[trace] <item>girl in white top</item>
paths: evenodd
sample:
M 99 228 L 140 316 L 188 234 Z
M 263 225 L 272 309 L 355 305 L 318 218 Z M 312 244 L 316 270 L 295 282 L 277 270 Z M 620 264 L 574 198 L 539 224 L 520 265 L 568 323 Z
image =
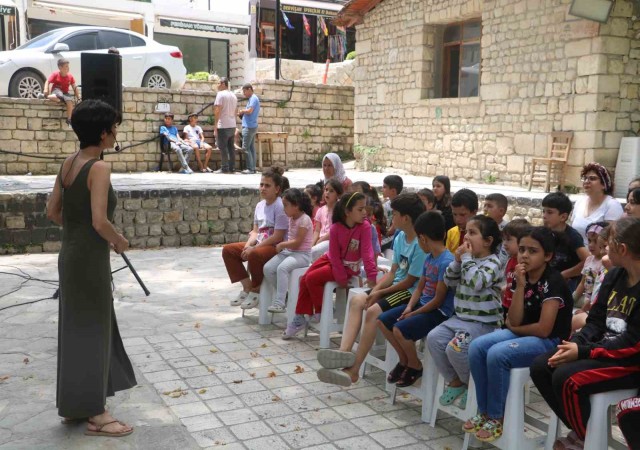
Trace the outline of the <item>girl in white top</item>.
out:
M 264 282 L 269 286 L 276 288 L 276 296 L 268 311 L 274 313 L 280 313 L 285 312 L 285 300 L 288 289 L 290 276 L 293 269 L 308 267 L 311 261 L 311 247 L 313 235 L 313 225 L 310 216 L 312 209 L 310 198 L 301 190 L 293 188 L 285 191 L 282 197 L 285 213 L 289 218 L 288 240 L 276 245 L 277 254 L 264 265 Z
M 623 214 L 623 209 L 620 203 L 616 199 L 612 197 L 613 189 L 613 182 L 609 172 L 605 167 L 598 163 L 591 163 L 584 166 L 581 174 L 584 191 L 587 196 L 581 196 L 576 202 L 573 209 L 573 217 L 571 225 L 583 238 L 586 247 L 588 244 L 588 240 L 586 232 L 587 227 L 592 223 L 603 221 L 614 221 L 619 219 Z

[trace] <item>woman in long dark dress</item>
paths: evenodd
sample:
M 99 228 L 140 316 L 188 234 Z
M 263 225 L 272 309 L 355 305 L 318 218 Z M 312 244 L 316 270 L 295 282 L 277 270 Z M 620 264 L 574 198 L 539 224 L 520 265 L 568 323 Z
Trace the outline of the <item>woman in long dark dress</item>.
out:
M 59 415 L 65 418 L 64 423 L 76 420 L 89 420 L 86 434 L 118 437 L 130 434 L 133 428 L 113 418 L 105 409 L 106 397 L 113 396 L 114 392 L 134 387 L 136 382 L 131 364 L 123 346 L 116 322 L 111 287 L 110 246 L 119 254 L 128 248 L 128 241 L 116 231 L 111 222 L 116 204 L 116 196 L 111 186 L 109 165 L 99 159 L 101 151 L 114 147 L 120 116 L 111 106 L 101 100 L 85 100 L 73 110 L 71 125 L 80 142 L 80 150 L 64 161 L 47 206 L 48 218 L 63 226 L 63 240 L 58 262 L 60 286 L 58 347 L 57 405 Z

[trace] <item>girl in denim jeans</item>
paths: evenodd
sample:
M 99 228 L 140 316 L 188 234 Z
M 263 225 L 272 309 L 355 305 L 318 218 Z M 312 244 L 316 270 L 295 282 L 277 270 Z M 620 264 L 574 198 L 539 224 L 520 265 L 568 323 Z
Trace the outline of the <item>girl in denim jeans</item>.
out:
M 512 285 L 506 287 L 514 292 L 506 321 L 506 328 L 479 337 L 472 342 L 469 349 L 469 361 L 475 385 L 479 413 L 463 425 L 463 431 L 475 434 L 476 438 L 485 442 L 493 441 L 502 435 L 502 427 L 511 369 L 529 367 L 534 358 L 552 349 L 570 334 L 573 300 L 571 293 L 561 274 L 547 265 L 553 257 L 555 246 L 555 238 L 551 230 L 543 227 L 533 227 L 518 240 L 518 263 L 515 267 L 515 278 Z

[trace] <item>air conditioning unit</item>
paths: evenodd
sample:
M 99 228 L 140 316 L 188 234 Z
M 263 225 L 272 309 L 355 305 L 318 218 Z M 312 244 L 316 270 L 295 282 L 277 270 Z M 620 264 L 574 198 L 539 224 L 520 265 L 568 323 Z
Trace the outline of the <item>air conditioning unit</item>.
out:
M 623 198 L 626 200 L 628 185 L 635 177 L 640 176 L 640 137 L 624 137 L 621 140 L 615 173 L 615 190 L 614 195 L 618 198 Z

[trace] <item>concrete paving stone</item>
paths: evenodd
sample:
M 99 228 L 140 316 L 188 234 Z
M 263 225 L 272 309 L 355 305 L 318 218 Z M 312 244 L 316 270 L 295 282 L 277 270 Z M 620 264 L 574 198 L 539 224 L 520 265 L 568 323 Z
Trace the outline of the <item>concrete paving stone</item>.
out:
M 220 385 L 222 382 L 219 378 L 212 374 L 207 374 L 209 375 L 205 375 L 188 378 L 185 379 L 188 385 L 196 390 Z M 186 370 L 191 368 L 185 369 L 178 369 L 179 374 L 181 370 Z M 204 372 L 208 373 L 205 367 Z M 196 366 L 199 367 L 203 367 L 205 366 Z
M 209 408 L 202 402 L 196 402 L 192 403 L 189 403 L 177 405 L 173 405 L 170 407 L 171 409 L 177 417 L 182 418 L 202 415 L 205 414 L 209 414 L 210 412 Z
M 271 389 L 275 394 L 283 400 L 293 399 L 298 398 L 309 396 L 309 392 L 305 390 L 302 386 L 296 385 L 285 387 L 275 389 Z
M 301 416 L 305 418 L 308 422 L 315 426 L 344 421 L 344 418 L 330 408 L 324 408 L 300 413 Z
M 372 439 L 366 436 L 358 436 L 333 442 L 339 448 L 345 450 L 373 450 L 384 449 Z
M 366 386 L 368 387 L 357 388 L 350 390 L 349 393 L 359 400 L 364 402 L 369 400 L 376 399 L 390 399 L 390 395 L 382 389 L 375 386 Z
M 362 435 L 362 431 L 354 425 L 348 421 L 344 421 L 339 424 L 339 426 L 335 424 L 327 424 L 318 426 L 316 429 L 326 436 L 328 440 L 335 440 L 344 439 L 355 436 Z
M 337 450 L 337 446 L 336 448 L 333 444 L 326 443 L 328 444 L 322 444 L 315 446 L 307 447 L 305 447 L 301 450 Z
M 266 348 L 261 348 L 255 351 L 261 356 L 265 358 L 264 359 L 272 364 L 278 365 L 283 364 L 290 363 L 298 361 L 298 359 L 292 355 L 286 353 L 279 347 L 273 346 Z
M 180 368 L 177 368 L 176 371 L 182 378 L 190 378 L 211 375 L 206 365 L 199 365 Z
M 254 380 L 254 378 L 249 371 L 238 370 L 229 372 L 218 373 L 216 367 L 216 375 L 221 379 L 223 383 L 228 384 L 239 384 L 246 381 L 250 381 Z
M 387 399 L 375 399 L 364 402 L 366 404 L 377 412 L 379 413 L 395 411 L 405 409 L 408 407 L 403 403 L 396 400 L 396 403 L 392 403 Z
M 443 412 L 438 411 L 437 420 L 437 425 L 438 425 L 446 430 L 451 434 L 455 434 L 459 433 L 461 428 L 462 422 L 460 419 L 451 416 Z
M 184 349 L 180 348 L 182 349 L 175 349 L 160 351 L 159 352 L 163 359 L 168 361 L 171 360 L 181 358 L 188 358 L 192 356 L 188 351 L 189 350 Z
M 322 382 L 317 380 L 311 383 L 306 383 L 304 386 L 312 395 L 316 396 L 322 394 L 327 394 L 343 390 L 340 386 Z
M 238 409 L 216 412 L 218 418 L 226 425 L 234 425 L 247 422 L 254 421 L 258 420 L 259 418 L 251 409 L 247 408 Z
M 176 339 L 170 334 L 160 334 L 158 335 L 145 336 L 146 341 L 147 341 L 152 344 L 155 344 L 173 341 Z
M 277 433 L 283 433 L 287 432 L 300 430 L 305 429 L 310 427 L 311 425 L 307 422 L 298 414 L 291 414 L 293 415 L 281 416 L 279 417 L 266 419 L 265 422 Z
M 233 362 L 229 361 L 218 361 L 220 362 L 206 364 L 214 369 L 214 374 L 220 374 L 230 372 L 234 373 L 237 372 L 242 372 L 240 366 Z M 201 359 L 204 357 L 200 358 Z
M 156 361 L 158 362 L 142 363 L 144 364 L 137 363 L 136 366 L 139 371 L 143 373 L 158 372 L 166 370 L 170 370 L 172 368 L 166 362 L 162 361 Z
M 198 339 L 203 337 L 199 332 L 195 331 L 184 331 L 186 332 L 173 333 L 173 337 L 178 340 L 181 341 L 194 339 Z
M 216 352 L 212 353 L 209 349 L 207 354 L 197 355 L 196 356 L 203 364 L 208 365 L 213 365 L 230 361 L 227 355 L 220 352 Z
M 428 444 L 429 448 L 433 450 L 447 450 L 458 449 L 462 448 L 463 444 L 463 438 L 461 434 L 457 436 L 450 436 L 439 439 L 433 441 L 429 441 Z
M 225 333 L 225 334 L 211 336 L 207 336 L 207 338 L 212 344 L 217 345 L 229 343 L 233 343 L 238 342 L 238 339 L 234 336 L 230 334 Z
M 316 429 L 304 429 L 306 430 L 293 431 L 285 433 L 280 436 L 293 448 L 302 448 L 307 447 L 311 445 L 319 444 L 327 442 L 327 439 L 320 433 Z
M 274 431 L 268 426 L 264 423 L 260 421 L 250 422 L 231 426 L 230 429 L 232 432 L 238 439 L 243 441 L 265 436 L 273 435 Z
M 272 363 L 260 357 L 256 358 L 249 357 L 251 358 L 236 360 L 238 359 L 233 360 L 244 369 L 249 369 L 263 367 L 272 365 Z
M 297 412 L 302 412 L 309 411 L 326 408 L 327 407 L 324 403 L 314 396 L 307 396 L 309 397 L 294 398 L 283 400 L 290 408 Z
M 152 362 L 159 362 L 164 361 L 160 354 L 154 352 L 149 353 L 144 353 L 136 355 L 129 355 L 131 362 L 138 364 L 144 364 Z
M 201 365 L 201 363 L 196 357 L 191 356 L 187 357 L 182 357 L 168 360 L 167 362 L 173 367 L 177 369 L 179 368 L 183 368 L 197 366 Z
M 431 427 L 430 424 L 425 423 L 421 423 L 405 427 L 405 430 L 410 434 L 416 438 L 421 441 L 429 441 L 447 436 L 451 433 L 447 430 L 442 427 L 437 423 L 435 427 Z M 378 416 L 378 419 L 387 420 L 387 419 L 382 418 Z
M 204 400 L 210 400 L 225 397 L 231 396 L 233 394 L 226 386 L 222 385 L 216 385 L 212 386 L 206 387 L 206 392 L 200 393 L 203 388 L 196 389 L 197 396 Z
M 248 448 L 242 444 L 244 443 L 237 442 L 233 442 L 235 443 L 228 443 L 222 444 L 220 445 L 224 445 L 223 449 L 226 450 L 245 450 Z M 202 450 L 220 450 L 222 446 L 218 445 L 213 445 L 215 446 L 208 447 Z M 179 450 L 183 450 L 181 449 L 176 449 Z
M 340 405 L 357 403 L 357 399 L 345 391 L 340 391 L 332 393 L 323 394 L 318 397 L 321 401 L 329 406 L 340 406 Z
M 222 328 L 214 327 L 206 327 L 206 328 L 199 331 L 201 335 L 208 338 L 214 336 L 218 336 L 225 335 L 229 334 L 226 329 Z
M 178 405 L 187 403 L 191 403 L 198 400 L 198 398 L 193 390 L 185 390 L 183 395 L 179 397 L 173 397 L 165 395 L 161 395 L 162 401 L 168 406 Z
M 283 416 L 291 414 L 293 411 L 285 404 L 281 401 L 272 401 L 273 402 L 267 404 L 259 405 L 252 407 L 253 411 L 262 419 L 265 419 Z
M 192 434 L 198 445 L 203 448 L 214 446 L 224 446 L 225 450 L 227 449 L 227 445 L 236 441 L 236 438 L 230 431 L 223 427 L 205 430 L 196 432 Z
M 347 404 L 333 407 L 333 409 L 341 415 L 347 419 L 352 419 L 360 417 L 375 415 L 376 413 L 374 410 L 362 403 L 356 403 L 352 404 Z
M 370 433 L 387 430 L 393 429 L 397 427 L 397 425 L 389 420 L 379 415 L 375 415 L 371 416 L 368 416 L 352 419 L 351 422 L 365 433 Z
M 404 409 L 402 410 L 389 412 L 382 415 L 390 420 L 400 427 L 422 423 L 420 411 L 413 409 Z
M 263 437 L 255 439 L 249 440 L 243 442 L 246 447 L 251 450 L 289 450 L 290 448 L 286 442 L 283 439 L 276 435 L 271 436 Z
M 189 346 L 187 349 L 195 356 L 201 356 L 206 355 L 215 354 L 219 352 L 216 346 L 207 341 L 205 344 L 196 346 Z M 225 353 L 220 353 L 223 355 Z M 214 350 L 213 352 L 210 350 Z
M 316 361 L 317 359 L 317 351 L 315 350 L 307 350 L 309 351 L 293 352 L 292 355 L 293 356 L 303 361 L 307 364 L 306 361 Z
M 415 438 L 402 429 L 393 429 L 389 430 L 381 431 L 378 432 L 370 433 L 369 436 L 381 444 L 385 448 L 394 448 L 415 443 L 418 441 Z
M 295 373 L 289 376 L 297 383 L 302 384 L 314 383 L 318 381 L 317 372 L 311 369 L 309 369 L 302 373 Z
M 208 430 L 221 427 L 223 423 L 219 421 L 215 414 L 207 413 L 209 414 L 203 414 L 199 416 L 185 417 L 181 418 L 180 421 L 190 432 Z
M 146 373 L 145 372 L 144 376 L 148 382 L 153 383 L 158 383 L 166 381 L 175 380 L 179 380 L 181 377 L 173 370 L 164 370 L 162 371 Z
M 122 338 L 123 344 L 127 349 L 132 346 L 145 345 L 149 343 L 142 337 L 135 337 L 131 338 Z
M 193 347 L 207 345 L 209 344 L 209 342 L 205 337 L 202 337 L 194 339 L 182 340 L 180 341 L 183 346 L 188 349 L 190 349 Z
M 171 341 L 167 341 L 156 343 L 151 344 L 154 349 L 159 352 L 167 351 L 172 350 L 178 350 L 183 349 L 183 347 L 181 343 L 177 340 L 173 340 Z
M 298 340 L 284 341 L 282 340 L 278 343 L 276 343 L 283 351 L 292 354 L 298 352 L 308 351 L 315 350 L 314 346 L 309 344 L 305 341 L 296 341 Z
M 240 332 L 236 332 L 230 331 L 230 333 L 234 335 L 239 341 L 245 343 L 248 347 L 247 341 L 258 340 L 262 338 L 262 336 L 257 332 L 252 330 L 246 331 L 244 330 Z M 254 347 L 250 347 L 248 348 L 252 348 Z
M 244 407 L 245 406 L 239 397 L 235 396 L 230 396 L 226 397 L 220 397 L 205 401 L 210 410 L 216 413 L 225 411 L 236 410 Z
M 286 387 L 291 386 L 295 386 L 296 382 L 287 375 L 278 375 L 274 377 L 261 378 L 261 383 L 268 389 L 274 389 Z
M 265 366 L 267 367 L 251 368 L 246 370 L 252 378 L 260 380 L 264 384 L 265 380 L 280 376 L 285 376 L 277 367 L 273 366 Z
M 253 392 L 239 395 L 239 396 L 243 403 L 250 407 L 253 406 L 272 403 L 274 398 L 274 394 L 271 391 L 265 390 L 257 392 Z
M 242 394 L 257 392 L 267 390 L 259 381 L 255 380 L 250 380 L 248 381 L 244 381 L 241 383 L 228 383 L 227 386 L 229 389 L 237 395 Z
M 150 353 L 154 352 L 154 348 L 149 344 L 143 344 L 141 345 L 133 345 L 126 348 L 127 354 L 130 355 L 136 355 L 144 353 Z
M 250 349 L 244 350 L 234 350 L 225 352 L 229 359 L 234 361 L 243 360 L 251 358 L 256 358 L 259 356 L 254 350 Z
M 179 379 L 174 380 L 154 383 L 153 382 L 153 387 L 160 393 L 166 392 L 168 391 L 172 391 L 179 388 L 184 390 L 188 390 L 187 384 L 183 381 Z
M 245 350 L 249 350 L 249 348 L 241 342 L 228 342 L 224 343 L 219 343 L 215 344 L 220 351 L 227 352 Z
M 262 337 L 261 333 L 256 333 L 261 337 L 254 339 L 250 339 L 241 341 L 247 346 L 247 347 L 251 349 L 266 348 L 270 345 L 271 345 L 271 341 Z M 262 347 L 263 345 L 268 346 L 266 347 Z
M 300 361 L 289 363 L 282 363 L 278 364 L 279 369 L 286 373 L 290 375 L 298 373 L 301 371 L 306 372 L 312 370 L 306 364 Z

